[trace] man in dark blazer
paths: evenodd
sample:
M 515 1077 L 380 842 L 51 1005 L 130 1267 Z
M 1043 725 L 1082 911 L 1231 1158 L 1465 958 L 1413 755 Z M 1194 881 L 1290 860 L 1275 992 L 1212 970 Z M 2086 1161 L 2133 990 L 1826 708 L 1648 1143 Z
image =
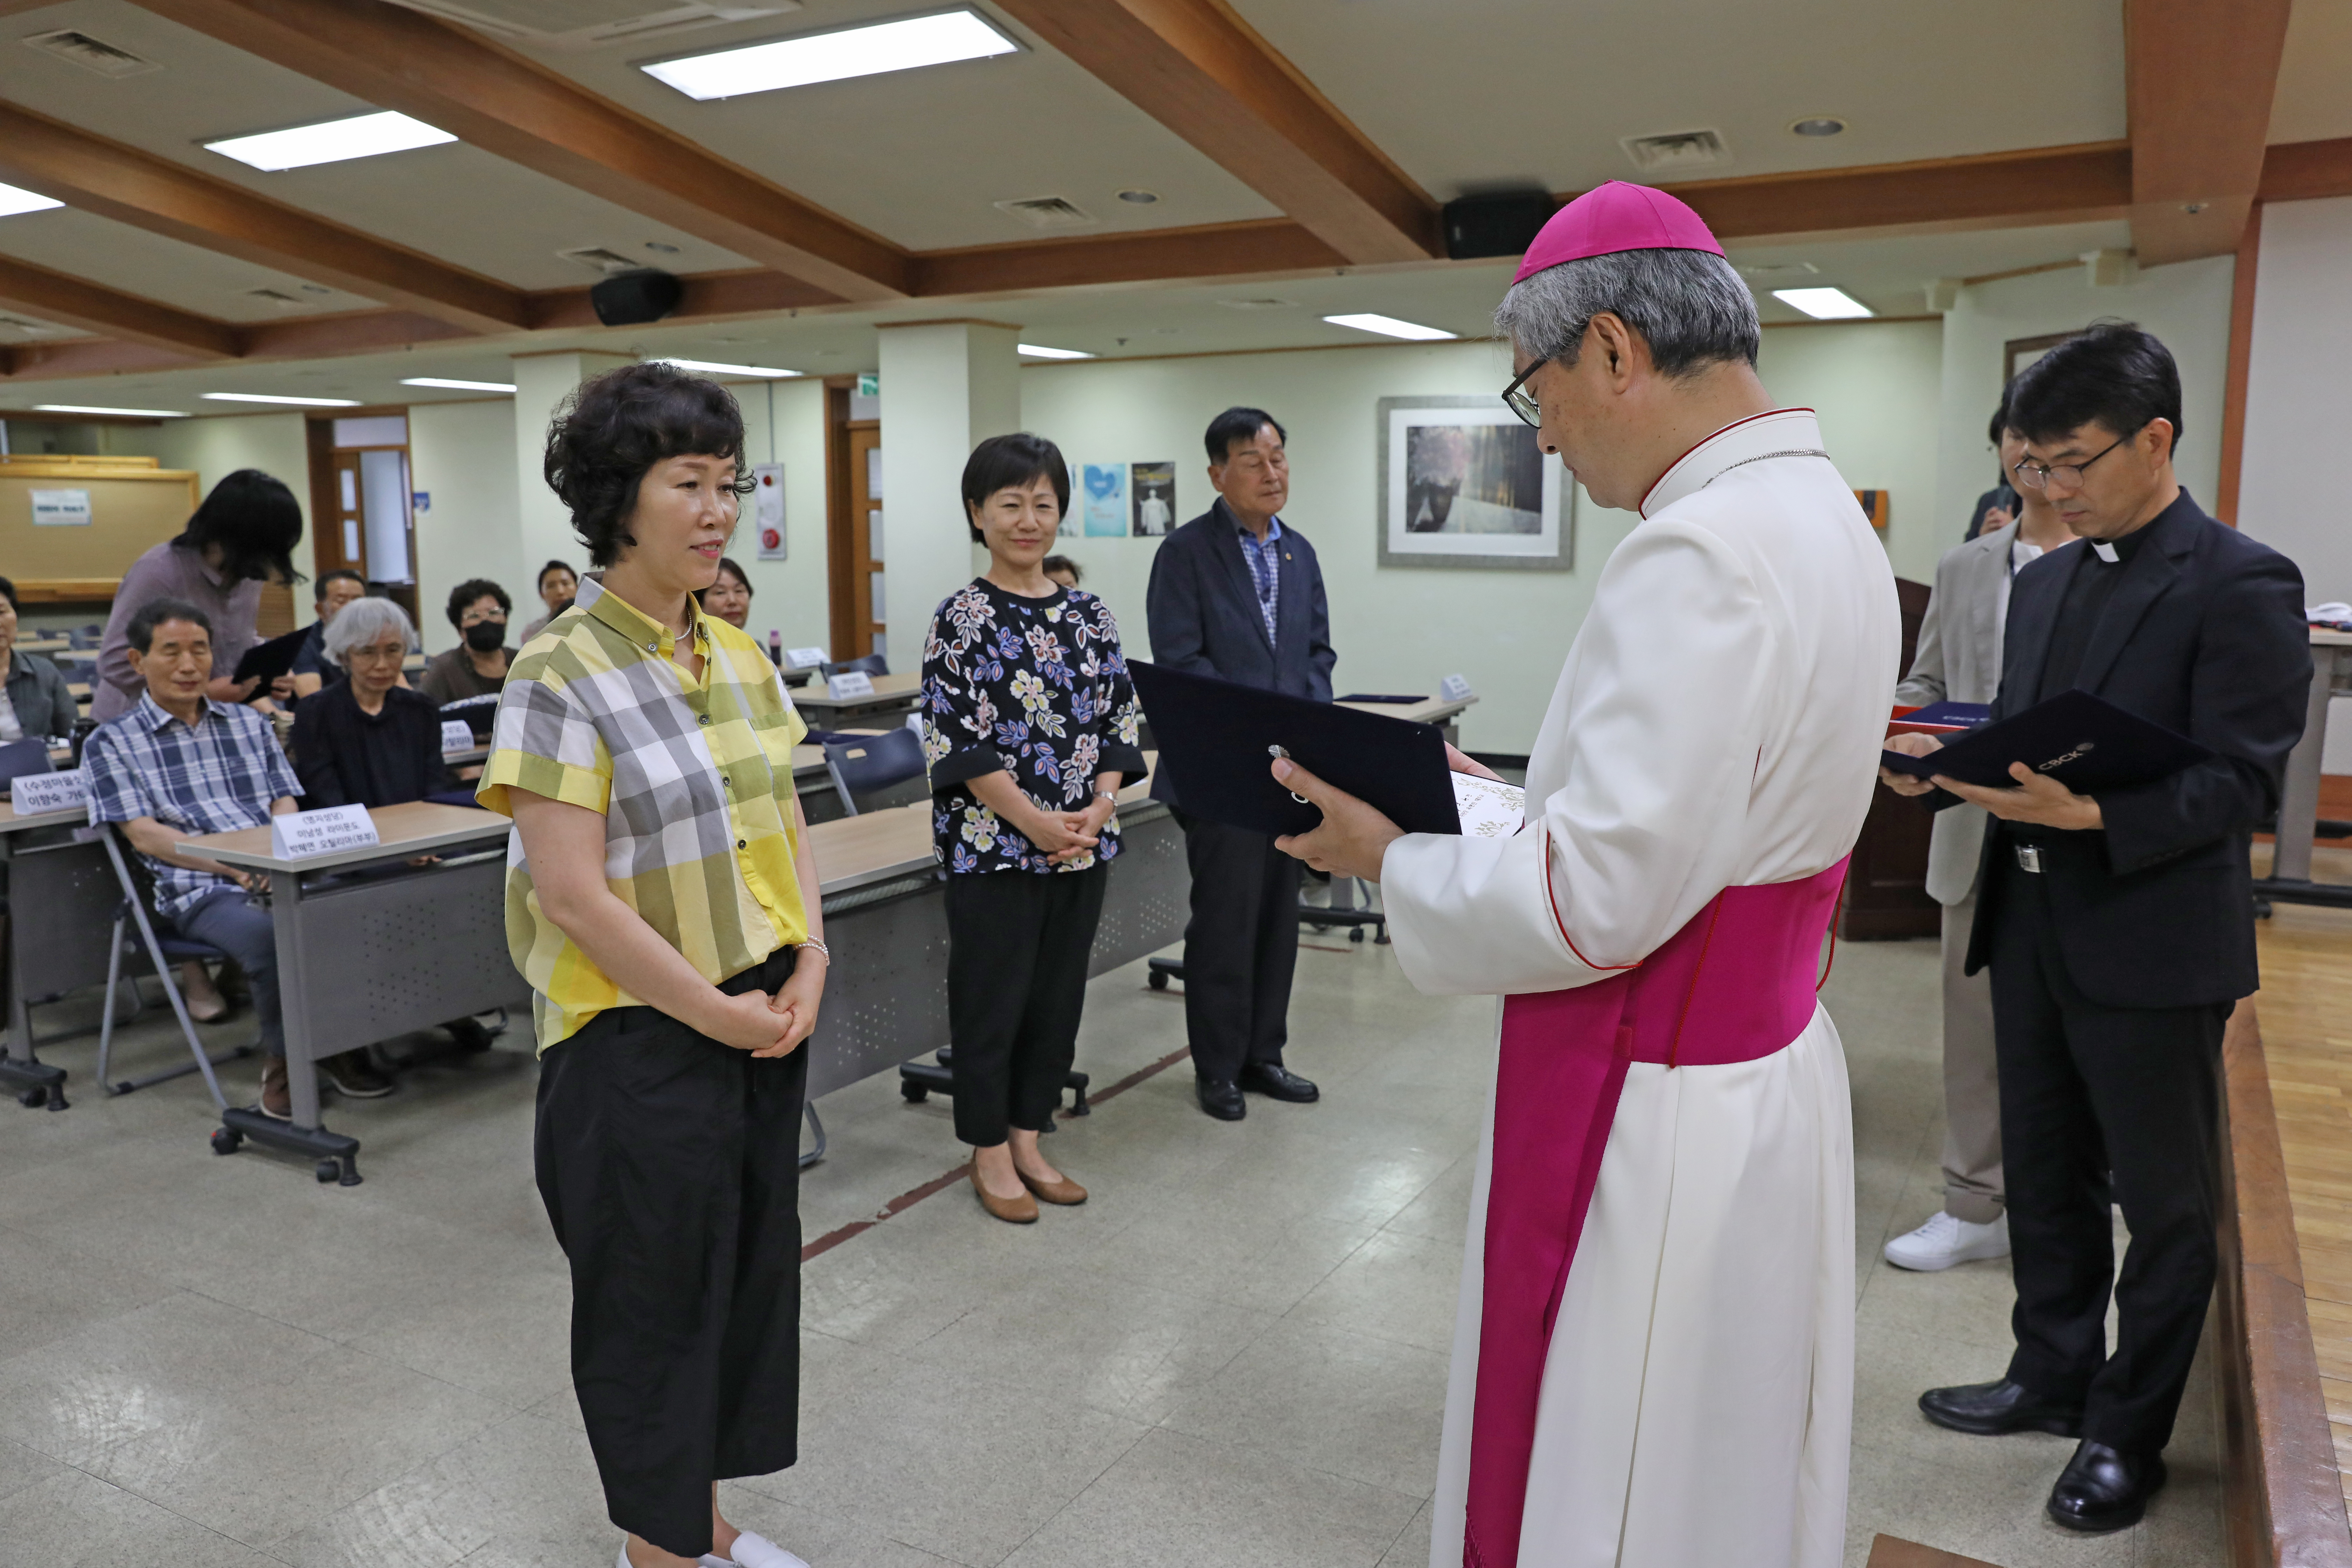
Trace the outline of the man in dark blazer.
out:
M 1999 817 L 1986 836 L 1968 972 L 1990 965 L 2014 1281 L 2016 1352 L 1998 1382 L 1929 1390 L 1919 1402 L 1931 1422 L 1968 1433 L 2042 1430 L 2081 1438 L 2046 1505 L 2056 1523 L 2087 1532 L 2132 1524 L 2166 1478 L 2162 1461 L 2217 1274 L 2219 1055 L 2229 1012 L 2258 986 L 2249 862 L 2251 831 L 2277 807 L 2285 756 L 2300 737 L 2311 670 L 2299 571 L 2286 558 L 2205 515 L 2174 479 L 2170 458 L 2180 423 L 2179 375 L 2164 345 L 2135 327 L 2112 325 L 2070 340 L 2020 375 L 2011 422 L 2029 437 L 2019 481 L 2045 490 L 2079 539 L 2025 567 L 2013 584 L 1995 720 L 2077 687 L 2203 744 L 2213 757 L 2161 778 L 2084 797 L 2016 763 L 2013 790 L 1935 783 Z M 2111 1196 L 2131 1234 L 2119 1279 L 2112 1257 Z M 2116 1352 L 2107 1354 L 2104 1320 L 2112 1289 L 2121 1321 Z
M 1172 531 L 1155 556 L 1146 602 L 1153 661 L 1167 668 L 1323 701 L 1331 700 L 1334 663 L 1324 587 L 1312 545 L 1276 516 L 1287 500 L 1288 471 L 1284 428 L 1263 410 L 1235 407 L 1219 415 L 1207 430 L 1208 477 L 1220 498 L 1211 510 Z M 1152 795 L 1171 805 L 1185 834 L 1192 888 L 1183 960 L 1187 1026 L 1202 1108 L 1213 1118 L 1234 1121 L 1245 1115 L 1244 1088 L 1288 1101 L 1314 1101 L 1318 1089 L 1283 1066 L 1287 1009 L 1295 966 L 1301 863 L 1274 848 L 1271 837 L 1198 820 L 1183 813 L 1163 769 L 1155 773 Z

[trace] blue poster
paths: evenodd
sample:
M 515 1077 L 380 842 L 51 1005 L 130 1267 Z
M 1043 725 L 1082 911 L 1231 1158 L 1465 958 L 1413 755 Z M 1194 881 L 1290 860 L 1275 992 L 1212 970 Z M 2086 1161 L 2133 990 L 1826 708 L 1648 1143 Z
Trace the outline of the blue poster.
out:
M 1083 464 L 1084 537 L 1128 537 L 1129 531 L 1127 464 Z

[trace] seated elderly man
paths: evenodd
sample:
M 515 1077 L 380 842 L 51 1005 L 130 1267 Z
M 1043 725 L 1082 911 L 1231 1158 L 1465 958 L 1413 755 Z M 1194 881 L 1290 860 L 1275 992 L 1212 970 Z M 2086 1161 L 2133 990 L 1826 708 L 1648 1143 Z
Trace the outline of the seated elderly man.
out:
M 184 601 L 159 597 L 138 607 L 126 630 L 128 659 L 144 689 L 135 707 L 99 726 L 87 742 L 84 759 L 96 822 L 118 824 L 153 874 L 156 912 L 183 937 L 220 949 L 239 964 L 250 984 L 267 1058 L 258 1109 L 278 1121 L 292 1119 L 271 917 L 255 898 L 266 890 L 268 878 L 174 847 L 183 837 L 264 826 L 271 816 L 292 811 L 301 789 L 265 716 L 245 706 L 222 702 L 205 695 L 213 673 L 212 627 L 205 612 Z M 338 1084 L 352 1068 L 347 1054 L 318 1064 Z

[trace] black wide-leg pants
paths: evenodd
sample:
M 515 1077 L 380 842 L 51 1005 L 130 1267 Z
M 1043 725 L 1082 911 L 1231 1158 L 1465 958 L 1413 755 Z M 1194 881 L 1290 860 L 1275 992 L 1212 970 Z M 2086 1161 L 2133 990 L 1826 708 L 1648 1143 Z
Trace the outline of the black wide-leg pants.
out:
M 978 1148 L 1005 1143 L 1010 1127 L 1035 1132 L 1046 1126 L 1074 1059 L 1090 956 L 1106 892 L 1110 864 L 1099 861 L 1086 870 L 1042 874 L 1013 870 L 950 874 L 947 880 L 946 910 L 950 933 L 949 988 L 954 1125 L 958 1140 Z
M 712 1040 L 648 1006 L 604 1012 L 543 1056 L 534 1137 L 537 1183 L 573 1282 L 572 1353 L 574 1386 L 614 1523 L 667 1552 L 692 1559 L 710 1551 L 713 1481 L 780 1470 L 795 1463 L 801 1237 L 797 1204 L 799 1130 L 807 1073 L 807 1050 L 764 1061 Z M 730 994 L 776 990 L 790 976 L 796 949 L 784 949 L 720 986 Z
M 1286 1017 L 1296 967 L 1302 862 L 1276 849 L 1272 837 L 1206 821 L 1178 811 L 1191 874 L 1190 917 L 1184 937 L 1184 993 L 1188 1041 L 1197 1078 L 1232 1082 L 1245 1064 L 1281 1064 L 1286 1039 Z
M 2084 1403 L 2084 1437 L 2133 1454 L 2154 1455 L 2168 1444 L 2213 1289 L 2218 1265 L 2220 1052 L 2230 1005 L 2126 1009 L 2090 1003 L 2072 983 L 2062 958 L 2042 878 L 2010 865 L 1993 871 L 2002 881 L 1990 958 L 2003 1152 L 2015 1288 L 2011 1379 L 2046 1399 Z M 2131 1238 L 2118 1275 L 2113 1253 L 2109 1173 Z M 2105 1321 L 2111 1290 L 2119 1312 L 2118 1343 L 2108 1354 Z

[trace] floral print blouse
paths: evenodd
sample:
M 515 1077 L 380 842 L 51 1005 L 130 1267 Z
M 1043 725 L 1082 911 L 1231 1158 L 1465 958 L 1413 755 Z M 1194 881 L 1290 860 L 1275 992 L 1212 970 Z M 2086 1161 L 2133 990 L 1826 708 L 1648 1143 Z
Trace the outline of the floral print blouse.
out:
M 1074 813 L 1088 806 L 1098 773 L 1117 769 L 1130 782 L 1146 771 L 1139 742 L 1139 710 L 1111 613 L 1098 597 L 1080 590 L 1061 590 L 1042 599 L 1016 596 L 981 578 L 945 600 L 931 621 L 923 660 L 923 736 L 933 796 L 934 857 L 952 873 L 1082 870 L 1117 857 L 1117 819 L 1105 826 L 1097 848 L 1056 864 L 970 792 L 966 782 L 1002 769 L 1042 809 Z

